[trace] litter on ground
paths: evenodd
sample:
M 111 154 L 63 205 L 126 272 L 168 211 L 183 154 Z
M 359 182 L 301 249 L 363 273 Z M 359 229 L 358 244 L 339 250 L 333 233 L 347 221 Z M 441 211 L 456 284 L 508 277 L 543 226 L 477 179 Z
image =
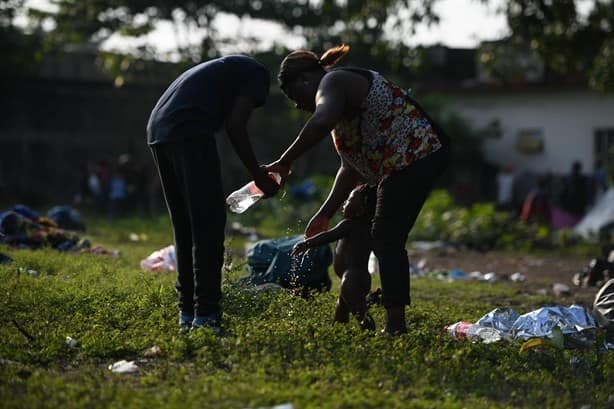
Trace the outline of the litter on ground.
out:
M 108 368 L 111 372 L 116 373 L 124 374 L 125 373 L 133 373 L 138 371 L 138 366 L 132 361 L 120 360 L 108 366 Z

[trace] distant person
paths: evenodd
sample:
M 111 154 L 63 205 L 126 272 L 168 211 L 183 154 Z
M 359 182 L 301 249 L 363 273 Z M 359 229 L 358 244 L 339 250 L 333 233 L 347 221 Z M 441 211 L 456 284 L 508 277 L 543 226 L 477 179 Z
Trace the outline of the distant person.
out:
M 103 190 L 103 186 L 98 174 L 98 165 L 95 165 L 88 161 L 87 168 L 87 184 L 88 194 L 92 199 L 96 210 L 100 211 L 104 211 L 105 201 L 105 193 Z
M 564 210 L 572 216 L 574 226 L 583 217 L 589 204 L 590 190 L 589 178 L 582 173 L 582 163 L 576 160 L 572 165 L 570 174 L 564 179 L 562 193 L 561 202 Z
M 526 169 L 519 174 L 515 175 L 513 182 L 512 195 L 512 209 L 515 215 L 520 215 L 526 198 L 533 188 L 534 189 L 537 185 L 537 176 L 529 170 Z
M 140 211 L 144 213 L 148 212 L 148 199 L 147 186 L 149 181 L 144 168 L 142 161 L 137 162 L 131 154 L 125 153 L 118 156 L 117 161 L 117 169 L 125 178 L 127 195 L 125 207 L 125 211 Z M 159 179 L 156 174 L 155 179 Z
M 263 105 L 268 95 L 270 80 L 268 70 L 262 64 L 247 56 L 233 55 L 212 60 L 198 65 L 181 74 L 162 95 L 151 113 L 147 127 L 147 138 L 158 172 L 173 227 L 178 270 L 177 289 L 180 315 L 179 324 L 181 330 L 200 327 L 221 328 L 221 272 L 224 254 L 224 231 L 226 219 L 226 209 L 222 185 L 220 163 L 214 134 L 224 126 L 236 153 L 252 176 L 256 184 L 267 196 L 274 195 L 279 187 L 257 163 L 246 127 L 250 115 L 254 109 Z
M 593 194 L 592 192 L 593 202 L 597 202 L 603 195 L 607 191 L 608 187 L 608 177 L 607 172 L 603 165 L 603 161 L 598 159 L 595 163 L 595 167 L 592 176 Z
M 92 194 L 89 187 L 89 167 L 87 161 L 81 161 L 78 166 L 77 170 L 78 180 L 78 187 L 76 192 L 73 197 L 73 206 L 84 206 L 90 204 L 93 200 Z
M 290 53 L 281 63 L 279 77 L 280 86 L 287 97 L 296 103 L 296 108 L 313 113 L 295 140 L 277 161 L 267 166 L 266 170 L 282 174 L 282 181 L 286 179 L 295 160 L 332 132 L 335 147 L 342 160 L 332 189 L 324 203 L 308 223 L 305 234 L 307 238 L 327 230 L 330 220 L 355 187 L 364 182 L 377 189 L 377 202 L 372 228 L 374 252 L 379 260 L 386 317 L 385 333 L 406 333 L 405 307 L 410 304 L 409 263 L 405 247 L 408 235 L 428 195 L 449 161 L 449 143 L 446 135 L 404 88 L 392 83 L 376 71 L 352 67 L 333 68 L 349 52 L 349 45 L 330 48 L 321 57 L 310 51 L 301 50 Z
M 99 159 L 96 163 L 94 168 L 94 172 L 98 178 L 103 190 L 108 188 L 108 185 L 110 181 L 112 170 L 108 160 L 106 159 Z
M 116 172 L 120 174 L 125 182 L 125 189 L 126 197 L 123 206 L 125 211 L 133 211 L 136 209 L 135 200 L 136 202 L 135 194 L 136 188 L 138 185 L 138 177 L 135 163 L 131 155 L 127 153 L 123 153 L 117 157 L 116 166 Z
M 514 179 L 514 172 L 513 167 L 509 165 L 499 172 L 497 176 L 497 210 L 511 210 L 512 208 L 513 193 Z
M 371 229 L 371 222 L 375 209 L 375 191 L 364 184 L 354 189 L 350 194 L 343 207 L 343 219 L 334 228 L 319 233 L 295 245 L 290 255 L 296 256 L 305 252 L 309 249 L 318 247 L 324 244 L 337 241 L 333 262 L 334 271 L 341 280 L 341 286 L 339 295 L 336 305 L 334 321 L 341 323 L 348 323 L 350 314 L 355 316 L 363 329 L 375 329 L 374 321 L 368 313 L 366 299 L 371 287 L 371 278 L 368 269 L 369 256 L 372 250 Z
M 525 200 L 520 217 L 522 222 L 529 223 L 534 223 L 549 226 L 551 221 L 551 215 L 552 211 L 551 204 L 548 192 L 548 178 L 545 176 L 541 176 L 538 181 L 538 185 L 530 191 Z
M 128 186 L 126 178 L 123 172 L 119 169 L 115 169 L 112 174 L 109 184 L 109 198 L 108 202 L 109 206 L 109 218 L 115 218 L 120 217 L 124 215 L 128 198 Z

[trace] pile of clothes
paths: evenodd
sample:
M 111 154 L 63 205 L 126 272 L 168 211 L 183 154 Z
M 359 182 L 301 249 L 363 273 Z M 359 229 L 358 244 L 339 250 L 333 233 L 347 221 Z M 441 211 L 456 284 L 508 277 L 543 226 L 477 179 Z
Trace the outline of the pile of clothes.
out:
M 49 218 L 41 216 L 27 207 L 22 205 L 17 205 L 10 209 L 0 212 L 0 241 L 14 247 L 21 248 L 35 249 L 49 246 L 61 250 L 68 250 L 72 249 L 76 246 L 85 246 L 85 243 L 80 243 L 80 237 L 76 232 L 60 228 L 54 221 Z
M 15 248 L 28 249 L 37 249 L 43 247 L 50 247 L 62 251 L 89 252 L 100 254 L 115 254 L 98 246 L 93 248 L 89 240 L 81 237 L 78 231 L 84 231 L 85 227 L 78 212 L 68 207 L 60 206 L 51 208 L 45 217 L 25 205 L 16 205 L 11 208 L 0 211 L 0 242 Z

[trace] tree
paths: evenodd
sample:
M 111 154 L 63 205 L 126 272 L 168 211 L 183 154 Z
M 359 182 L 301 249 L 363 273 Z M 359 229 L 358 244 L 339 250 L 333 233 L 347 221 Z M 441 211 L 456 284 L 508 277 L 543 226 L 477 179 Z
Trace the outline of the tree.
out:
M 221 12 L 279 23 L 289 31 L 304 36 L 308 48 L 324 49 L 329 46 L 340 43 L 352 44 L 354 62 L 375 61 L 386 67 L 400 68 L 409 51 L 398 41 L 389 40 L 386 35 L 392 31 L 407 33 L 412 32 L 418 23 L 431 24 L 439 21 L 432 8 L 437 0 L 322 0 L 318 1 L 302 0 L 124 0 L 50 0 L 54 7 L 53 12 L 31 8 L 28 12 L 31 19 L 40 26 L 45 21 L 54 28 L 45 36 L 48 49 L 69 44 L 91 44 L 98 46 L 114 33 L 129 37 L 137 37 L 150 32 L 160 21 L 170 22 L 176 27 L 183 27 L 203 34 L 201 43 L 195 46 L 180 45 L 177 51 L 182 60 L 192 63 L 218 56 L 222 45 L 234 42 L 235 46 L 246 39 L 222 39 L 212 23 Z M 159 57 L 152 48 L 141 48 L 138 57 Z M 286 50 L 279 45 L 274 48 L 278 55 Z M 123 66 L 118 61 L 106 64 L 110 66 Z
M 3 57 L 3 62 L 0 66 L 0 74 L 15 73 L 26 73 L 32 66 L 31 62 L 41 59 L 40 49 L 42 42 L 42 38 L 40 31 L 36 31 L 26 34 L 16 26 L 15 21 L 17 16 L 24 7 L 24 0 L 5 0 L 0 3 L 0 52 Z M 6 76 L 2 74 L 2 80 L 6 80 Z
M 511 32 L 511 42 L 507 49 L 531 48 L 544 62 L 546 70 L 559 75 L 587 79 L 593 88 L 603 91 L 614 91 L 614 71 L 613 58 L 614 44 L 612 40 L 614 20 L 614 7 L 611 0 L 593 0 L 589 2 L 576 0 L 507 0 L 503 7 Z M 501 71 L 497 72 L 497 63 L 501 56 L 501 48 L 494 48 L 483 50 L 482 57 L 488 68 L 501 76 Z M 580 3 L 591 6 L 586 15 L 579 12 Z

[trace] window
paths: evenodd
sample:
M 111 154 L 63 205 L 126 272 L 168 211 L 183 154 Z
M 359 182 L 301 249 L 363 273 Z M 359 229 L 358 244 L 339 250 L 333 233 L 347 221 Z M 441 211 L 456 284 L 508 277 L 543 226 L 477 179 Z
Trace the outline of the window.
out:
M 543 153 L 544 149 L 543 129 L 522 129 L 519 130 L 516 138 L 515 147 L 517 151 L 527 155 L 532 155 L 539 154 Z

